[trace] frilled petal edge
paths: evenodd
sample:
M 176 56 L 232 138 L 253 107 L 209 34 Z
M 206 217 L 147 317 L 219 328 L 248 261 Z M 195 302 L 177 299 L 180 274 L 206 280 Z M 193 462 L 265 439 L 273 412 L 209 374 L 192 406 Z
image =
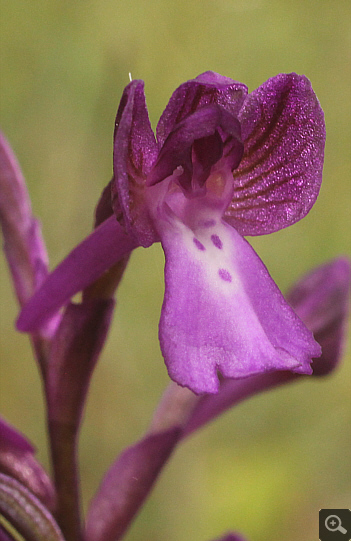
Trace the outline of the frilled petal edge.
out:
M 223 222 L 205 227 L 194 232 L 178 222 L 164 230 L 161 236 L 166 259 L 165 270 L 165 293 L 160 322 L 160 344 L 170 376 L 173 380 L 197 393 L 216 393 L 219 387 L 218 370 L 224 377 L 239 378 L 273 370 L 291 370 L 301 373 L 311 373 L 311 358 L 320 356 L 320 347 L 314 340 L 312 335 L 286 302 L 264 265 L 248 243 L 232 228 Z
M 23 308 L 17 322 L 17 327 L 20 331 L 29 332 L 35 331 L 38 327 L 67 302 L 74 295 L 88 286 L 96 280 L 115 263 L 138 246 L 137 241 L 126 234 L 124 230 L 113 215 L 97 228 L 64 259 L 48 277 L 41 287 Z
M 247 97 L 238 117 L 240 121 L 245 150 L 243 158 L 238 168 L 234 172 L 234 193 L 232 201 L 226 212 L 226 219 L 241 235 L 258 235 L 270 233 L 291 225 L 304 217 L 315 203 L 320 188 L 324 155 L 325 133 L 324 115 L 310 82 L 306 77 L 292 73 L 278 75 L 270 79 Z

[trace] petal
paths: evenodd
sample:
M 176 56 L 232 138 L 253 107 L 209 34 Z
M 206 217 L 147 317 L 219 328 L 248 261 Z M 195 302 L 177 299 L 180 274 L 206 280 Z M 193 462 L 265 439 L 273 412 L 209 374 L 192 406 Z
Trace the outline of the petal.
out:
M 174 221 L 160 233 L 166 258 L 165 273 L 165 294 L 160 323 L 160 344 L 171 379 L 183 386 L 187 386 L 196 393 L 217 392 L 219 387 L 217 373 L 218 369 L 224 377 L 239 378 L 273 370 L 292 370 L 303 373 L 310 373 L 310 358 L 320 355 L 320 348 L 313 337 L 286 302 L 261 261 L 250 246 L 233 228 L 221 221 L 193 230 L 187 228 L 183 223 Z
M 132 446 L 124 450 L 108 471 L 91 503 L 87 516 L 86 541 L 116 541 L 121 538 L 147 496 L 163 466 L 169 457 L 179 438 L 179 428 L 174 428 L 165 431 L 148 435 Z
M 85 288 L 96 280 L 115 263 L 139 245 L 134 239 L 127 235 L 113 215 L 96 229 L 64 259 L 48 277 L 42 286 L 24 307 L 17 322 L 17 328 L 22 331 L 33 331 L 62 306 L 75 294 Z
M 20 433 L 2 419 L 0 417 L 0 471 L 16 479 L 25 486 L 38 498 L 43 502 L 48 509 L 52 509 L 55 504 L 55 498 L 54 489 L 50 480 L 44 469 L 34 457 L 35 449 L 27 439 Z
M 217 130 L 221 128 L 225 137 L 230 137 L 232 142 L 230 155 L 227 159 L 231 170 L 239 165 L 243 151 L 240 134 L 240 125 L 237 119 L 220 106 L 214 104 L 203 107 L 187 117 L 177 125 L 167 138 L 159 154 L 157 161 L 148 177 L 147 182 L 149 186 L 156 184 L 172 174 L 177 167 L 182 166 L 184 171 L 180 178 L 184 176 L 184 181 L 179 180 L 183 187 L 189 186 L 189 192 L 193 180 L 198 180 L 198 184 L 202 187 L 208 176 L 212 165 L 218 162 L 222 155 L 224 145 Z M 201 179 L 193 179 L 192 149 L 193 145 L 197 160 L 201 166 Z M 212 137 L 216 134 L 221 144 L 220 153 L 216 147 L 209 152 L 204 140 L 211 138 L 212 148 L 214 142 Z
M 114 142 L 114 151 L 116 158 L 127 149 L 128 154 L 125 158 L 129 161 L 129 165 L 141 175 L 146 177 L 152 166 L 158 149 L 156 143 L 149 119 L 145 100 L 144 89 L 144 82 L 141 80 L 133 80 L 125 89 L 122 96 L 117 114 L 115 123 Z
M 243 84 L 210 71 L 200 74 L 197 78 L 188 81 L 177 88 L 171 97 L 168 104 L 161 117 L 157 126 L 157 138 L 160 144 L 163 145 L 168 136 L 178 123 L 186 117 L 206 105 L 212 104 L 216 104 L 227 110 L 231 115 L 237 116 L 247 94 L 247 87 Z
M 115 213 L 118 218 L 121 209 L 122 209 L 125 221 L 125 225 L 128 232 L 138 238 L 141 245 L 148 246 L 158 239 L 148 215 L 143 196 L 145 185 L 145 179 L 157 157 L 158 149 L 148 116 L 143 87 L 143 81 L 135 80 L 130 83 L 124 91 L 117 115 L 114 142 L 114 180 L 112 184 L 112 201 Z
M 315 338 L 322 347 L 322 354 L 320 358 L 313 360 L 313 375 L 325 375 L 331 372 L 337 365 L 340 360 L 345 342 L 351 274 L 351 267 L 350 260 L 344 257 L 340 257 L 315 269 L 299 281 L 286 297 L 296 312 L 314 334 Z
M 322 176 L 325 136 L 325 128 L 323 112 L 308 80 L 304 76 L 293 74 L 281 74 L 270 79 L 247 97 L 239 116 L 245 148 L 243 159 L 234 173 L 234 194 L 232 202 L 226 213 L 226 220 L 243 235 L 257 235 L 270 233 L 291 225 L 305 216 L 313 205 L 319 192 Z

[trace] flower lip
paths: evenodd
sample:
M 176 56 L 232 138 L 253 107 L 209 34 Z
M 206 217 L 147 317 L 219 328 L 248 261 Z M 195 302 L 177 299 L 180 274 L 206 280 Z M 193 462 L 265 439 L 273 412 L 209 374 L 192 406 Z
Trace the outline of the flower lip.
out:
M 241 139 L 240 124 L 236 117 L 217 104 L 209 104 L 189 115 L 176 125 L 166 139 L 160 151 L 156 162 L 148 176 L 146 182 L 147 186 L 152 186 L 172 175 L 177 168 L 182 167 L 181 172 L 177 174 L 177 181 L 184 190 L 190 192 L 196 188 L 204 186 L 212 168 L 222 157 L 225 161 L 225 165 L 233 171 L 238 166 L 243 154 L 243 145 Z

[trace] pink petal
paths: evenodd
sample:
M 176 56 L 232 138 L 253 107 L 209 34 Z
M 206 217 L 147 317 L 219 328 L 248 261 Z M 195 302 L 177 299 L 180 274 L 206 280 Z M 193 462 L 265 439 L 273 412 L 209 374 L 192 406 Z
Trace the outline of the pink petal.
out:
M 138 239 L 139 245 L 148 246 L 157 240 L 157 235 L 150 220 L 144 200 L 144 193 L 146 177 L 157 157 L 158 149 L 148 116 L 143 88 L 144 82 L 136 79 L 130 83 L 124 91 L 117 114 L 114 142 L 114 179 L 112 185 L 112 202 L 115 213 L 117 217 L 122 209 L 127 231 Z
M 243 84 L 213 72 L 208 71 L 191 80 L 184 83 L 177 88 L 171 97 L 168 104 L 159 121 L 157 128 L 157 138 L 160 145 L 163 145 L 168 136 L 178 123 L 190 114 L 203 107 L 210 104 L 217 104 L 236 117 L 247 94 L 247 87 Z
M 148 186 L 153 185 L 172 175 L 173 171 L 180 165 L 183 169 L 183 174 L 177 177 L 180 184 L 190 192 L 194 187 L 194 182 L 203 187 L 209 175 L 212 167 L 220 160 L 224 148 L 224 144 L 217 130 L 222 129 L 223 139 L 231 139 L 231 152 L 225 159 L 231 171 L 239 165 L 243 152 L 243 147 L 240 134 L 240 125 L 236 117 L 217 105 L 209 105 L 201 108 L 181 121 L 169 135 L 161 149 L 156 162 L 147 179 Z M 197 166 L 201 170 L 195 171 L 193 167 L 192 151 L 197 154 Z M 217 136 L 217 141 L 212 138 L 210 136 Z M 216 141 L 219 148 L 216 148 Z
M 239 166 L 234 172 L 234 193 L 232 201 L 225 215 L 228 222 L 243 235 L 258 235 L 270 233 L 291 225 L 305 216 L 313 205 L 319 192 L 322 176 L 325 136 L 325 128 L 323 112 L 307 78 L 293 73 L 288 75 L 281 74 L 271 78 L 248 96 L 239 114 L 245 148 L 244 156 Z

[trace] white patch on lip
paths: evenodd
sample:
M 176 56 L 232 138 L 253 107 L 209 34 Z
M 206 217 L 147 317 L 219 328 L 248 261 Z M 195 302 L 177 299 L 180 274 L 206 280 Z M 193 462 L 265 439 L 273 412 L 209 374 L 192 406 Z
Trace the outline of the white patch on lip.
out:
M 229 226 L 221 219 L 225 208 L 225 204 L 231 196 L 233 179 L 231 171 L 214 171 L 206 181 L 207 194 L 203 197 L 187 198 L 178 185 L 171 176 L 162 200 L 162 208 L 164 231 L 169 228 L 169 234 L 181 237 L 181 243 L 188 253 L 189 260 L 194 262 L 198 267 L 204 278 L 208 283 L 207 289 L 210 292 L 223 294 L 227 296 L 237 292 L 243 291 L 241 281 L 235 267 L 235 247 Z
M 178 222 L 177 226 L 180 226 L 184 244 L 190 253 L 191 259 L 200 263 L 205 276 L 209 282 L 211 291 L 220 291 L 231 295 L 233 291 L 241 289 L 241 283 L 239 278 L 233 267 L 233 260 L 235 256 L 235 248 L 233 245 L 233 241 L 227 229 L 229 227 L 216 217 L 216 219 L 209 219 L 200 221 L 199 227 L 194 231 L 183 224 Z M 212 221 L 214 225 L 209 225 Z

